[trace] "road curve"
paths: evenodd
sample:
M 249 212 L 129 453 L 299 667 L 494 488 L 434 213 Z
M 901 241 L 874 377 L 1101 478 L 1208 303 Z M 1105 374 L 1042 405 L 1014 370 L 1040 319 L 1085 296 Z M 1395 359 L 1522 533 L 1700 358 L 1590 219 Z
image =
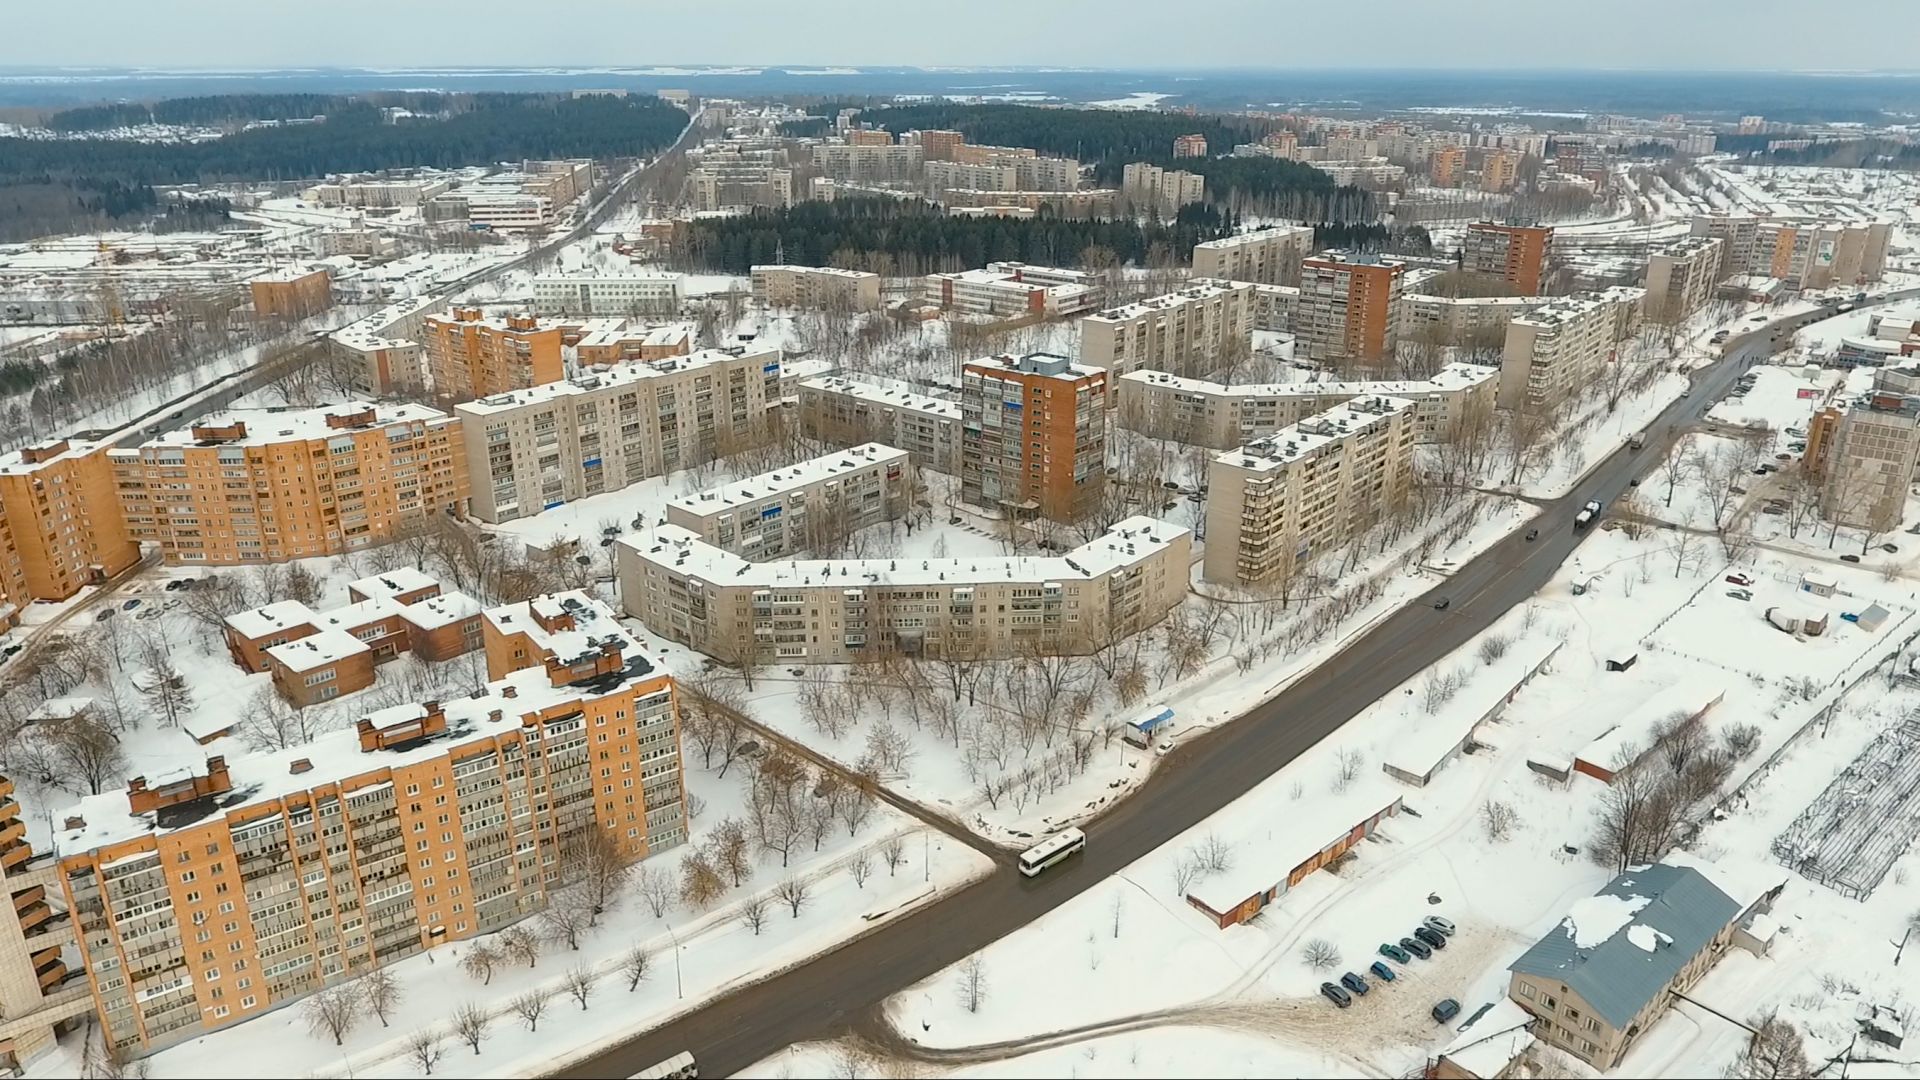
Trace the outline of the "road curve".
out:
M 1537 542 L 1514 532 L 1271 700 L 1171 753 L 1141 789 L 1086 828 L 1091 841 L 1083 854 L 1032 880 L 1005 869 L 791 970 L 736 990 L 709 1005 L 553 1073 L 569 1080 L 628 1076 L 682 1051 L 692 1051 L 705 1076 L 728 1076 L 790 1044 L 834 1037 L 872 1020 L 885 999 L 1047 913 L 1231 803 L 1369 706 L 1378 696 L 1459 647 L 1544 586 L 1584 537 L 1569 526 L 1579 504 L 1592 497 L 1611 503 L 1628 490 L 1630 479 L 1655 467 L 1680 433 L 1728 390 L 1742 371 L 1770 355 L 1767 328 L 1732 337 L 1719 361 L 1695 374 L 1693 392 L 1671 404 L 1649 427 L 1645 450 L 1623 448 L 1596 465 L 1572 493 L 1543 503 Z M 1816 311 L 1768 324 L 1785 331 L 1829 314 Z M 1431 606 L 1441 595 L 1452 601 L 1445 612 Z

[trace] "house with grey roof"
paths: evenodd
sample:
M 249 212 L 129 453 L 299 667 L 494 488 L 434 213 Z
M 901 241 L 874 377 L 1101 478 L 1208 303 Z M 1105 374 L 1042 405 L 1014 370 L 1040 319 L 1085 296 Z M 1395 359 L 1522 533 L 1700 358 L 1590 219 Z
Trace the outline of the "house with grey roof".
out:
M 1562 921 L 1510 966 L 1509 997 L 1535 1017 L 1533 1035 L 1601 1069 L 1613 1069 L 1666 1008 L 1673 994 L 1688 990 L 1709 970 L 1732 941 L 1738 924 L 1771 902 L 1777 888 L 1748 903 L 1733 898 L 1696 867 L 1661 863 L 1632 869 L 1616 877 L 1596 895 L 1573 903 Z

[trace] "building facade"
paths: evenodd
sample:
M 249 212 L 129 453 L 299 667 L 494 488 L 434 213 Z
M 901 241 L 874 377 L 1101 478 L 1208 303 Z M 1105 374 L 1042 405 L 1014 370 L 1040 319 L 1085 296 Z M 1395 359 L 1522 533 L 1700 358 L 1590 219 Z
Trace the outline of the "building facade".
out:
M 1273 226 L 1195 245 L 1193 256 L 1194 275 L 1198 277 L 1274 285 L 1283 285 L 1298 282 L 1301 261 L 1313 247 L 1313 229 L 1305 226 Z
M 775 209 L 790 207 L 795 203 L 793 172 L 783 165 L 755 163 L 705 164 L 693 169 L 689 175 L 688 186 L 690 201 L 696 211 L 710 212 L 738 207 L 763 207 Z
M 139 546 L 120 504 L 108 445 L 64 439 L 0 455 L 0 606 L 12 606 L 15 615 L 34 600 L 65 600 L 87 585 L 99 583 L 135 565 L 140 559 Z
M 573 379 L 465 403 L 454 410 L 462 424 L 463 456 L 472 474 L 470 515 L 489 524 L 512 520 L 747 448 L 765 433 L 769 410 L 778 402 L 780 350 L 734 346 L 649 362 L 628 363 Z
M 1671 324 L 1682 322 L 1712 299 L 1723 272 L 1722 268 L 1724 241 L 1714 237 L 1689 237 L 1650 253 L 1644 279 L 1646 315 L 1650 320 Z
M 1720 213 L 1694 216 L 1690 226 L 1691 236 L 1719 238 L 1725 245 L 1721 275 L 1748 274 L 1778 279 L 1789 290 L 1814 290 L 1862 285 L 1879 281 L 1883 275 L 1892 225 L 1887 222 L 1858 222 L 1835 219 L 1784 220 Z
M 783 265 L 756 265 L 751 268 L 751 286 L 754 300 L 771 306 L 861 311 L 878 310 L 882 304 L 881 280 L 878 274 L 828 267 Z
M 1215 457 L 1208 467 L 1207 534 L 1202 572 L 1207 580 L 1287 590 L 1302 564 L 1353 539 L 1403 506 L 1411 485 L 1415 444 L 1414 403 L 1400 399 L 1370 396 L 1354 400 Z
M 1615 304 L 1597 296 L 1563 297 L 1508 322 L 1497 403 L 1504 409 L 1550 410 L 1591 383 L 1606 363 L 1617 362 L 1618 314 Z
M 1526 226 L 1480 221 L 1469 224 L 1462 246 L 1462 268 L 1468 272 L 1498 277 L 1527 296 L 1540 296 L 1549 275 L 1554 229 L 1550 226 Z
M 1206 137 L 1201 134 L 1186 134 L 1175 138 L 1172 145 L 1172 154 L 1176 158 L 1206 157 L 1208 152 L 1208 143 Z
M 1488 151 L 1483 158 L 1481 170 L 1481 190 L 1490 193 L 1503 193 L 1512 189 L 1517 178 L 1521 154 L 1510 150 L 1499 149 Z
M 915 145 L 862 145 L 824 144 L 813 148 L 813 163 L 823 175 L 836 180 L 884 186 L 911 185 L 917 181 L 922 171 L 924 160 L 922 147 Z
M 60 876 L 107 1044 L 115 1052 L 145 1052 L 255 1017 L 327 986 L 424 950 L 502 928 L 538 911 L 574 871 L 576 853 L 603 843 L 638 858 L 684 843 L 686 826 L 674 682 L 598 601 L 570 592 L 488 611 L 489 671 L 498 652 L 502 670 L 476 695 L 386 708 L 299 746 L 132 779 L 126 788 L 82 799 L 60 829 Z
M 297 320 L 329 310 L 333 305 L 331 274 L 325 267 L 300 267 L 296 266 L 275 271 L 253 279 L 249 284 L 255 315 L 261 318 Z
M 1825 460 L 1821 505 L 1822 516 L 1832 522 L 1878 534 L 1893 530 L 1902 522 L 1908 491 L 1920 466 L 1920 397 L 1878 388 L 1842 413 L 1831 437 L 1831 450 L 1821 449 Z
M 1230 357 L 1243 356 L 1250 350 L 1254 325 L 1255 287 L 1247 282 L 1197 280 L 1183 290 L 1121 307 L 1102 310 L 1080 320 L 1079 364 L 1106 369 L 1110 378 L 1141 369 L 1168 371 L 1185 377 L 1211 374 Z
M 756 562 L 808 553 L 818 556 L 842 555 L 852 534 L 863 528 L 899 518 L 907 510 L 909 458 L 906 452 L 877 443 L 866 443 L 776 470 L 667 501 L 666 522 L 691 532 L 718 549 Z
M 1312 358 L 1363 365 L 1378 365 L 1392 356 L 1399 337 L 1401 278 L 1405 268 L 1399 261 L 1367 257 L 1349 257 L 1331 251 L 1324 256 L 1301 260 L 1299 313 L 1293 330 Z
M 1505 328 L 1514 319 L 1550 302 L 1551 298 L 1542 296 L 1487 297 L 1445 297 L 1411 292 L 1403 297 L 1400 324 L 1402 339 L 1410 341 L 1433 341 L 1444 344 L 1462 344 L 1479 339 L 1489 339 L 1496 343 L 1504 339 Z
M 1434 149 L 1429 157 L 1429 168 L 1433 186 L 1441 188 L 1451 188 L 1459 186 L 1464 177 L 1466 161 L 1466 154 L 1464 148 L 1456 146 L 1442 146 Z
M 425 354 L 433 393 L 443 401 L 460 402 L 553 382 L 564 377 L 563 334 L 559 324 L 525 315 L 489 319 L 477 308 L 456 308 L 447 316 L 431 315 L 424 318 Z
M 612 316 L 646 314 L 667 315 L 677 311 L 681 302 L 683 275 L 670 272 L 609 275 L 587 274 L 542 274 L 533 279 L 535 313 L 545 316 Z
M 1086 272 L 1024 265 L 1020 263 L 995 262 L 983 269 L 927 275 L 923 288 L 923 298 L 947 310 L 973 314 L 1019 317 L 1058 318 L 1082 313 L 1098 307 L 1103 291 L 1092 274 Z
M 1351 382 L 1312 382 L 1270 385 L 1224 384 L 1149 370 L 1130 372 L 1113 381 L 1114 421 L 1118 426 L 1154 437 L 1225 450 L 1247 444 L 1356 398 L 1389 397 L 1414 402 L 1414 440 L 1422 444 L 1439 442 L 1492 413 L 1499 380 L 1499 369 L 1452 363 L 1426 380 Z
M 160 436 L 134 449 L 115 449 L 108 454 L 127 529 L 133 538 L 157 544 L 169 565 L 238 565 L 337 554 L 381 543 L 427 524 L 435 515 L 464 511 L 469 483 L 460 420 L 426 406 L 355 403 L 299 411 L 237 410 Z
M 949 475 L 959 476 L 962 414 L 959 401 L 920 394 L 902 385 L 891 385 L 845 376 L 825 376 L 802 381 L 798 388 L 799 423 L 804 436 L 838 444 L 877 442 L 904 450 L 914 466 Z
M 1088 544 L 1058 556 L 915 559 L 786 560 L 756 564 L 722 551 L 685 529 L 662 525 L 653 535 L 617 540 L 617 563 L 624 609 L 655 633 L 721 659 L 784 663 L 845 663 L 890 653 L 987 659 L 1036 652 L 1082 654 L 1153 625 L 1186 597 L 1192 534 L 1184 528 L 1140 516 L 1122 521 Z
M 1181 170 L 1169 170 L 1146 162 L 1133 162 L 1124 167 L 1121 191 L 1124 198 L 1138 206 L 1156 208 L 1162 216 L 1170 216 L 1184 205 L 1205 201 L 1205 182 L 1201 175 Z
M 967 363 L 962 370 L 961 478 L 963 499 L 974 504 L 1005 507 L 1011 512 L 1035 513 L 1059 521 L 1075 521 L 1096 502 L 1105 483 L 1107 372 L 1075 365 L 1065 357 L 1036 353 L 1020 357 L 998 356 Z

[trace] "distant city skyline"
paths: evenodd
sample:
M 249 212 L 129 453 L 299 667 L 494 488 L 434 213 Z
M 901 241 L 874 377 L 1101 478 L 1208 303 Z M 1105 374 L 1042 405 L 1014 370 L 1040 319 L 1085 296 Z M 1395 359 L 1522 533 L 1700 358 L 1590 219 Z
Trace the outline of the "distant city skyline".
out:
M 1080 67 L 1107 69 L 1357 69 L 1768 71 L 1914 70 L 1914 54 L 1901 35 L 1864 33 L 1862 27 L 1901 25 L 1914 15 L 1910 0 L 1853 0 L 1843 20 L 1816 20 L 1807 5 L 1783 0 L 1618 0 L 1605 8 L 1557 9 L 1526 0 L 1377 0 L 1366 6 L 1273 0 L 1220 0 L 1198 9 L 1176 9 L 1137 0 L 974 1 L 949 19 L 881 0 L 839 0 L 822 10 L 760 0 L 713 0 L 687 6 L 616 0 L 579 0 L 562 8 L 538 9 L 517 0 L 467 0 L 455 6 L 371 0 L 337 0 L 323 8 L 221 0 L 157 7 L 148 0 L 77 0 L 64 4 L 19 5 L 0 44 L 0 67 L 147 67 L 166 70 L 248 70 L 308 67 L 380 68 L 769 66 Z

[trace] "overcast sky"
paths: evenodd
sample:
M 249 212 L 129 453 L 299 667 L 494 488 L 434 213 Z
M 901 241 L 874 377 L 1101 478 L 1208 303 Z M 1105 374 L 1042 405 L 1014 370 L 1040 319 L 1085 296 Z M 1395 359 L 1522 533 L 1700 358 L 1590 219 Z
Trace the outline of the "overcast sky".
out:
M 1915 68 L 1912 35 L 1887 31 L 1920 26 L 1915 0 L 1727 0 L 1310 0 L 947 0 L 558 0 L 6 0 L 0 65 L 84 65 L 176 68 L 336 66 L 415 67 L 724 64 L 1056 65 L 1098 67 L 1259 67 L 1830 69 Z

